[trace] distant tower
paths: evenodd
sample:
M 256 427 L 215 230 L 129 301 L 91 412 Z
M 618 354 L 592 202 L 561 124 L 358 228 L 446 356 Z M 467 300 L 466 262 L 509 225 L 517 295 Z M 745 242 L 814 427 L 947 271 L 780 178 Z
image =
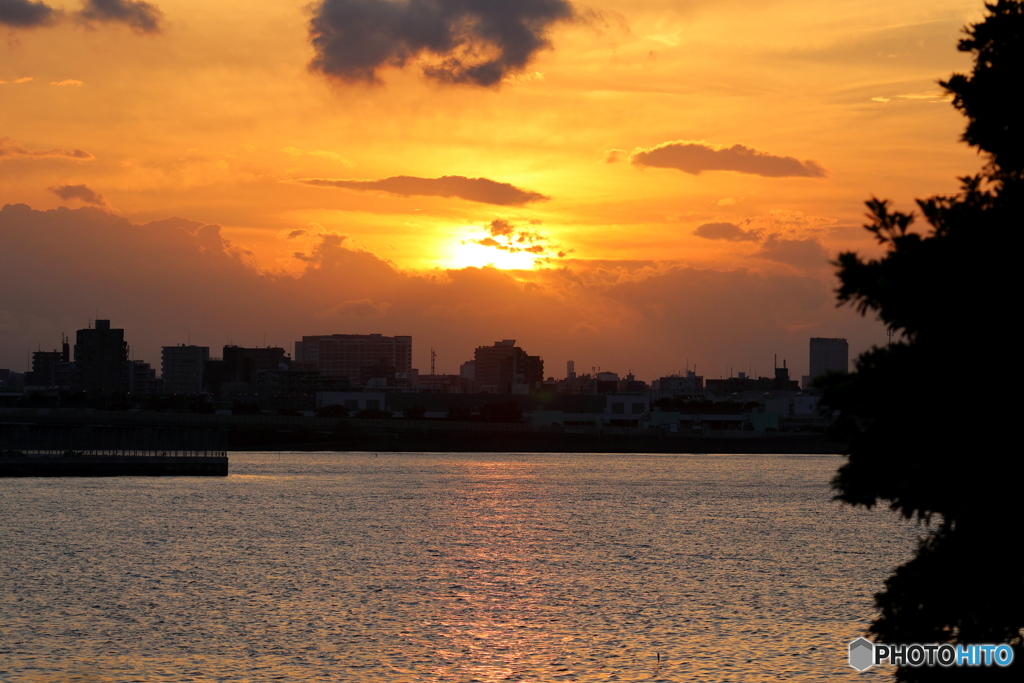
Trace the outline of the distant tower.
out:
M 810 377 L 812 381 L 816 378 L 830 371 L 843 372 L 848 372 L 849 360 L 849 351 L 847 339 L 842 338 L 810 338 Z
M 568 360 L 567 363 L 567 375 L 566 375 L 568 379 L 574 379 L 576 376 L 574 360 Z

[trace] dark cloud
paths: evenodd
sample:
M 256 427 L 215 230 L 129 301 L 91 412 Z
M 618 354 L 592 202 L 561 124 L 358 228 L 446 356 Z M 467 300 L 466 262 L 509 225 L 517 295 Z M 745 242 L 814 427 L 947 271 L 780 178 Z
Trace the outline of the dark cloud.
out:
M 504 219 L 495 219 L 484 228 L 490 236 L 479 239 L 471 239 L 466 242 L 513 253 L 525 252 L 541 257 L 540 262 L 548 262 L 556 258 L 564 258 L 574 250 L 563 250 L 538 231 L 520 228 L 509 221 Z M 530 220 L 530 225 L 538 225 L 539 221 Z
M 85 184 L 79 185 L 62 185 L 49 187 L 48 189 L 62 199 L 67 200 L 77 199 L 83 203 L 99 207 L 106 207 L 107 203 L 103 195 L 89 188 Z
M 161 29 L 162 12 L 155 5 L 139 0 L 84 0 L 83 7 L 79 14 L 80 18 L 89 21 L 108 23 L 124 23 L 139 33 L 158 33 Z
M 0 25 L 4 25 L 19 28 L 33 28 L 53 24 L 59 16 L 59 12 L 42 2 L 36 2 L 29 0 L 0 0 Z
M 515 228 L 509 221 L 502 219 L 496 219 L 490 223 L 487 228 L 491 235 L 496 237 L 501 236 L 507 236 L 512 234 Z
M 349 82 L 378 82 L 378 69 L 389 66 L 401 68 L 411 61 L 420 61 L 425 75 L 437 81 L 488 86 L 497 84 L 508 74 L 524 68 L 538 50 L 550 46 L 545 32 L 553 23 L 573 17 L 573 6 L 565 0 L 379 0 L 323 0 L 314 6 L 308 32 L 316 54 L 309 65 L 312 70 Z
M 704 171 L 724 170 L 770 177 L 825 177 L 826 171 L 821 165 L 812 160 L 800 161 L 793 157 L 778 156 L 738 144 L 725 148 L 719 148 L 703 143 L 677 141 L 664 143 L 649 149 L 638 148 L 629 157 L 633 165 L 675 169 L 696 175 Z
M 755 255 L 761 258 L 809 270 L 823 268 L 829 264 L 830 256 L 828 252 L 816 238 L 794 239 L 787 239 L 774 235 L 769 235 Z
M 90 160 L 94 159 L 93 155 L 80 149 L 68 150 L 59 149 L 41 150 L 29 150 L 19 146 L 13 139 L 6 137 L 0 137 L 0 161 L 17 158 L 67 158 L 79 160 Z
M 738 241 L 758 241 L 761 236 L 761 231 L 757 230 L 745 230 L 734 224 L 726 222 L 720 222 L 718 223 L 709 223 L 701 225 L 695 229 L 693 234 L 703 238 L 715 240 Z
M 545 201 L 550 198 L 539 193 L 520 189 L 508 183 L 502 183 L 484 178 L 470 178 L 463 176 L 445 176 L 435 179 L 406 176 L 396 176 L 378 180 L 344 180 L 306 179 L 299 181 L 311 185 L 342 188 L 362 191 L 375 190 L 403 196 L 427 196 L 458 197 L 477 202 L 509 206 L 520 206 L 531 202 Z

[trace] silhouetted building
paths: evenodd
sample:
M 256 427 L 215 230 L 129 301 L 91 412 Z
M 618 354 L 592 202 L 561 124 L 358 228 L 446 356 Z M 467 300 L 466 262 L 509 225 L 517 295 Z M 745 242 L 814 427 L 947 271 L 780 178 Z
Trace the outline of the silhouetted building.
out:
M 249 348 L 230 345 L 223 347 L 222 358 L 229 381 L 255 384 L 257 371 L 278 369 L 286 364 L 284 349 L 279 347 L 261 347 Z
M 151 367 L 149 363 L 137 360 L 131 360 L 128 364 L 128 392 L 134 395 L 153 395 L 163 393 L 163 381 L 156 377 L 156 371 Z
M 475 392 L 476 365 L 475 360 L 470 360 L 460 365 L 460 376 L 467 379 L 469 383 L 469 392 Z
M 169 394 L 178 394 L 185 395 L 202 393 L 204 385 L 204 365 L 209 359 L 209 347 L 192 345 L 162 346 L 162 355 L 161 366 L 164 391 Z
M 76 334 L 76 343 L 74 347 L 74 360 L 77 366 L 82 390 L 90 394 L 124 393 L 128 392 L 128 347 L 124 337 L 124 329 L 111 329 L 109 320 L 96 320 L 94 328 L 78 330 Z
M 269 399 L 274 406 L 301 409 L 311 409 L 315 407 L 315 399 L 318 392 L 343 392 L 349 389 L 349 382 L 347 377 L 324 378 L 315 370 L 289 368 L 281 369 L 260 370 L 256 372 L 255 394 L 262 399 Z
M 458 394 L 469 394 L 472 390 L 472 381 L 468 378 L 462 375 L 453 375 L 437 374 L 435 375 L 420 375 L 418 378 L 418 386 L 420 390 L 429 393 Z
M 206 360 L 203 364 L 203 389 L 215 397 L 224 397 L 225 385 L 230 385 L 230 394 L 247 395 L 256 391 L 257 373 L 268 370 L 287 369 L 289 362 L 282 347 L 247 348 L 231 345 L 223 346 L 223 357 Z
M 543 379 L 543 360 L 538 356 L 528 356 L 524 350 L 515 345 L 515 340 L 505 339 L 489 347 L 476 347 L 474 360 L 476 391 L 483 393 L 499 393 L 504 394 L 525 393 L 532 389 L 538 388 Z
M 32 353 L 32 370 L 25 376 L 25 386 L 44 387 L 71 386 L 58 384 L 57 375 L 63 376 L 67 373 L 62 373 L 57 370 L 57 365 L 71 363 L 69 342 L 62 336 L 62 350 L 46 351 L 48 352 L 38 351 Z
M 849 366 L 849 349 L 847 340 L 843 338 L 810 338 L 810 377 L 811 381 L 830 371 L 848 372 Z
M 668 397 L 692 395 L 696 395 L 702 393 L 704 388 L 704 377 L 695 375 L 695 371 L 687 370 L 685 376 L 673 375 L 661 377 L 656 382 L 656 390 L 660 396 Z M 740 373 L 740 378 L 745 378 L 744 373 Z
M 725 379 L 708 379 L 704 382 L 707 392 L 719 396 L 729 396 L 733 394 L 742 394 L 751 392 L 799 391 L 799 382 L 789 379 L 789 371 L 784 362 L 784 366 L 774 370 L 774 377 L 760 377 L 756 379 L 748 377 L 743 373 L 739 373 L 739 377 L 732 377 Z
M 295 343 L 295 361 L 307 367 L 315 367 L 323 377 L 347 377 L 351 383 L 365 385 L 368 380 L 383 378 L 391 387 L 395 384 L 396 378 L 405 374 L 406 379 L 412 368 L 412 336 L 387 337 L 380 334 L 357 335 L 353 334 L 327 335 L 303 336 L 302 340 Z

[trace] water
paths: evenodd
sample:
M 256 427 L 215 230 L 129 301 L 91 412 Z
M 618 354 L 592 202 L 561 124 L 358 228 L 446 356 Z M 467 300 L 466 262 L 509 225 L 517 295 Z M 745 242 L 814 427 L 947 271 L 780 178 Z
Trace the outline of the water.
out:
M 920 529 L 885 511 L 853 510 L 832 501 L 827 483 L 842 460 L 834 456 L 681 456 L 601 455 L 234 453 L 229 478 L 0 479 L 0 682 L 38 681 L 656 681 L 881 680 L 891 668 L 858 674 L 846 665 L 846 643 L 860 635 L 873 615 L 872 597 L 893 567 L 909 558 Z

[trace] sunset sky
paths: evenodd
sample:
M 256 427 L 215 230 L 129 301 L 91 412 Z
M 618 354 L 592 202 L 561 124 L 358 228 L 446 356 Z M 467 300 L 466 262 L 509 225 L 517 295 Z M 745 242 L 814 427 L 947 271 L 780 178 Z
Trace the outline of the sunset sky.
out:
M 854 1 L 728 0 L 711 1 L 419 0 L 236 1 L 0 0 L 0 204 L 10 205 L 0 214 L 0 366 L 24 371 L 27 350 L 49 349 L 97 316 L 125 329 L 135 357 L 158 365 L 160 345 L 191 343 L 291 346 L 304 334 L 371 333 L 414 335 L 414 364 L 427 373 L 430 347 L 438 349 L 438 371 L 455 372 L 477 346 L 510 337 L 545 360 L 547 375 L 564 376 L 566 360 L 650 379 L 695 365 L 708 378 L 748 369 L 768 375 L 776 353 L 798 376 L 807 372 L 808 337 L 847 336 L 855 353 L 886 340 L 882 325 L 835 304 L 832 259 L 841 250 L 877 253 L 862 225 L 865 200 L 876 194 L 909 209 L 915 197 L 956 191 L 957 177 L 975 172 L 982 162 L 959 138 L 964 123 L 936 82 L 969 67 L 969 57 L 955 50 L 962 26 L 982 17 L 982 2 L 954 0 Z

